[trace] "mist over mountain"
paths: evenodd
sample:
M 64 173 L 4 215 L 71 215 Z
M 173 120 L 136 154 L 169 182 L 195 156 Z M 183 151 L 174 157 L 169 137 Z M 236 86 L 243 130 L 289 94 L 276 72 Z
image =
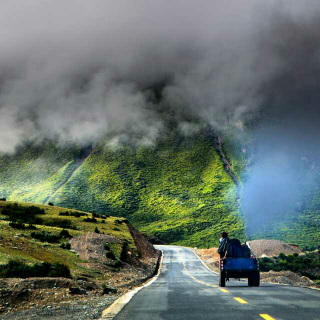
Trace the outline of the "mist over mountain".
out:
M 115 151 L 124 146 L 152 148 L 153 153 L 166 135 L 169 140 L 173 131 L 189 140 L 190 136 L 203 135 L 203 127 L 209 127 L 227 143 L 226 131 L 239 130 L 233 137 L 238 149 L 246 149 L 244 170 L 247 178 L 241 180 L 241 209 L 245 217 L 249 232 L 287 213 L 293 216 L 302 211 L 304 199 L 316 191 L 320 155 L 318 142 L 320 118 L 319 106 L 320 32 L 320 4 L 312 0 L 302 3 L 287 1 L 227 1 L 172 1 L 165 3 L 154 1 L 107 1 L 103 0 L 83 1 L 43 1 L 31 0 L 26 3 L 13 0 L 1 2 L 0 14 L 0 150 L 5 158 L 16 154 L 22 144 L 32 140 L 40 146 L 47 141 L 56 141 L 59 148 L 76 144 L 84 147 L 102 145 Z M 250 143 L 241 137 L 250 135 Z
M 89 3 L 82 1 L 39 1 L 33 0 L 26 3 L 15 1 L 4 1 L 1 6 L 1 42 L 2 52 L 0 60 L 1 80 L 0 106 L 1 110 L 1 151 L 12 151 L 21 140 L 29 138 L 58 136 L 62 140 L 83 142 L 94 141 L 107 132 L 128 138 L 133 134 L 125 135 L 128 128 L 143 135 L 142 144 L 154 143 L 165 124 L 159 113 L 169 107 L 173 110 L 170 115 L 182 123 L 186 121 L 185 114 L 190 114 L 217 127 L 223 126 L 228 122 L 246 121 L 262 111 L 278 115 L 280 108 L 285 116 L 293 108 L 304 109 L 306 103 L 304 96 L 315 99 L 317 70 L 319 66 L 319 37 L 318 28 L 319 6 L 316 1 L 310 1 L 306 4 L 294 4 L 290 1 L 272 1 L 262 5 L 259 1 L 231 1 L 226 4 L 218 1 L 175 1 L 165 4 L 154 1 L 116 2 L 96 0 Z M 152 98 L 153 89 L 162 82 L 161 99 L 156 104 Z

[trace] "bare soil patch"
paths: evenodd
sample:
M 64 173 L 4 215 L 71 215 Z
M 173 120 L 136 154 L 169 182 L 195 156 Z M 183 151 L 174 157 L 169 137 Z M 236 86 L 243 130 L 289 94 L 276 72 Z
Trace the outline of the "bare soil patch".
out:
M 260 257 L 265 256 L 270 257 L 277 256 L 281 253 L 288 255 L 296 253 L 300 254 L 302 252 L 300 248 L 296 246 L 288 244 L 282 241 L 278 240 L 267 240 L 261 239 L 263 240 L 257 240 L 247 241 L 255 255 L 260 258 Z
M 313 281 L 306 277 L 302 276 L 290 271 L 283 271 L 277 272 L 272 271 L 268 272 L 261 272 L 261 281 L 264 282 L 278 283 L 299 286 L 315 287 L 315 285 Z

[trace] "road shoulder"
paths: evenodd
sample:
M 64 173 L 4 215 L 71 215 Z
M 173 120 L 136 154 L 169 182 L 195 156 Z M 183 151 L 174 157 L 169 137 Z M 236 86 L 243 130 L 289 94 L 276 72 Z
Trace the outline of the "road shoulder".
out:
M 100 319 L 114 319 L 114 318 L 131 300 L 140 290 L 149 286 L 155 282 L 158 278 L 161 272 L 163 261 L 163 252 L 161 249 L 161 255 L 156 273 L 156 275 L 150 279 L 144 284 L 126 293 L 120 297 L 111 305 L 107 308 L 108 309 L 103 310 L 102 315 Z

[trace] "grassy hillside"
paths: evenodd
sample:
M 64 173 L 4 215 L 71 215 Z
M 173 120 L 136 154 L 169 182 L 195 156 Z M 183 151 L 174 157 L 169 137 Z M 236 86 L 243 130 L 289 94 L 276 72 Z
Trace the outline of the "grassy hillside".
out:
M 53 141 L 43 141 L 41 145 L 34 144 L 26 144 L 18 148 L 14 154 L 0 154 L 0 191 L 1 197 L 5 197 L 16 200 L 21 200 L 33 202 L 45 203 L 51 193 L 59 188 L 68 178 L 73 171 L 79 164 L 78 158 L 82 155 L 80 147 L 70 146 L 67 148 L 58 147 Z
M 98 145 L 80 164 L 77 158 L 81 151 L 74 149 L 65 152 L 47 147 L 39 151 L 34 148 L 25 148 L 17 157 L 9 156 L 0 158 L 3 167 L 9 170 L 0 169 L 0 178 L 5 176 L 0 185 L 0 195 L 12 200 L 27 201 L 42 203 L 52 202 L 57 205 L 86 211 L 106 213 L 116 216 L 128 217 L 130 221 L 142 231 L 153 235 L 166 242 L 196 246 L 206 246 L 216 244 L 222 230 L 227 230 L 234 236 L 244 238 L 244 230 L 236 199 L 236 188 L 229 176 L 225 171 L 218 155 L 215 151 L 210 140 L 203 135 L 183 140 L 177 133 L 173 132 L 171 136 L 162 141 L 155 147 L 134 149 L 127 146 L 113 152 L 103 144 Z
M 90 275 L 95 278 L 99 278 L 103 279 L 108 275 L 105 273 L 96 273 L 96 270 L 87 268 L 85 263 L 88 261 L 81 260 L 79 256 L 65 247 L 70 239 L 68 233 L 73 237 L 86 234 L 88 232 L 94 232 L 97 227 L 99 231 L 117 238 L 128 243 L 129 247 L 138 254 L 134 240 L 126 223 L 118 223 L 123 220 L 115 217 L 97 218 L 95 222 L 86 222 L 85 219 L 92 219 L 92 215 L 84 212 L 52 206 L 41 205 L 37 205 L 35 209 L 39 209 L 36 214 L 30 213 L 34 208 L 33 203 L 18 203 L 7 201 L 0 201 L 0 264 L 7 264 L 11 259 L 29 263 L 34 263 L 45 262 L 66 264 L 71 270 L 73 276 L 78 276 L 83 274 Z M 119 245 L 110 244 L 109 246 L 112 253 L 117 257 L 119 256 Z M 61 236 L 61 230 L 65 230 L 63 234 L 67 232 L 67 236 Z M 35 222 L 30 228 L 30 222 Z M 17 221 L 12 224 L 12 220 Z M 16 214 L 13 217 L 12 212 Z M 65 221 L 69 221 L 68 225 Z
M 193 137 L 183 138 L 173 129 L 170 136 L 166 135 L 156 146 L 134 148 L 127 146 L 112 151 L 104 140 L 92 150 L 84 150 L 76 146 L 66 148 L 47 142 L 40 146 L 30 145 L 22 147 L 13 155 L 0 155 L 0 196 L 11 200 L 44 203 L 52 202 L 56 205 L 86 211 L 104 213 L 114 216 L 125 217 L 142 231 L 169 243 L 201 247 L 215 246 L 222 230 L 226 230 L 233 236 L 245 240 L 244 223 L 241 213 L 236 186 L 226 171 L 218 154 L 214 149 L 211 136 L 203 132 Z M 293 211 L 281 212 L 276 223 L 266 225 L 258 232 L 249 236 L 252 238 L 270 238 L 283 240 L 305 246 L 317 246 L 320 242 L 320 182 L 315 182 L 307 193 L 303 205 Z M 248 173 L 246 169 L 254 157 L 250 134 L 246 132 L 235 132 L 231 130 L 223 134 L 223 152 L 241 186 L 245 183 Z
M 257 238 L 278 239 L 289 243 L 298 244 L 303 249 L 316 249 L 320 244 L 320 180 L 318 179 L 314 181 L 313 186 L 309 186 L 310 190 L 304 198 L 304 201 L 299 209 L 281 213 L 277 219 L 277 221 L 274 221 L 264 226 L 258 233 L 250 235 L 252 239 Z

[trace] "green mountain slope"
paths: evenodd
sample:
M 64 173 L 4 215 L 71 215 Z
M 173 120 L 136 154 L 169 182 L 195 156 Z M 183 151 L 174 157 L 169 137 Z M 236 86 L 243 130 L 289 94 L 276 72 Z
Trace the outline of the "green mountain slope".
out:
M 305 196 L 299 208 L 292 208 L 280 213 L 276 221 L 272 220 L 270 223 L 266 224 L 254 234 L 250 235 L 252 239 L 257 238 L 278 239 L 290 243 L 296 244 L 303 248 L 316 249 L 320 244 L 320 180 L 318 177 L 309 187 L 309 191 Z
M 0 173 L 1 182 L 0 196 L 4 196 L 11 200 L 30 201 L 41 203 L 52 202 L 57 205 L 82 210 L 107 213 L 111 215 L 128 217 L 133 224 L 143 231 L 167 242 L 196 246 L 215 245 L 222 230 L 227 229 L 234 236 L 244 238 L 244 229 L 236 199 L 236 187 L 224 168 L 219 156 L 215 151 L 210 140 L 202 135 L 182 140 L 178 135 L 173 134 L 153 148 L 142 147 L 137 149 L 126 147 L 113 151 L 101 144 L 97 147 L 80 163 L 78 159 L 81 152 L 75 148 L 67 152 L 46 145 L 43 150 L 31 147 L 23 149 L 19 156 L 5 156 L 1 158 L 2 169 Z
M 41 145 L 33 144 L 27 144 L 22 146 L 13 154 L 5 154 L 0 156 L 0 192 L 1 196 L 16 200 L 22 199 L 26 201 L 36 201 L 40 203 L 45 203 L 51 193 L 64 183 L 79 162 L 77 159 L 81 157 L 81 151 L 80 147 L 71 146 L 67 148 L 58 147 L 53 141 L 44 141 Z
M 126 217 L 143 232 L 169 243 L 203 247 L 216 245 L 221 231 L 226 230 L 235 237 L 245 240 L 245 222 L 240 210 L 241 198 L 241 187 L 248 177 L 247 169 L 253 156 L 250 150 L 250 135 L 241 138 L 247 145 L 241 144 L 232 131 L 226 132 L 220 146 L 214 141 L 214 135 L 203 132 L 193 137 L 183 138 L 172 129 L 171 135 L 167 135 L 156 146 L 134 148 L 127 146 L 112 151 L 104 140 L 93 149 L 82 149 L 76 146 L 66 148 L 51 142 L 44 143 L 40 146 L 31 144 L 20 148 L 14 155 L 0 155 L 0 196 L 11 200 L 44 203 L 52 202 L 56 205 L 86 211 L 108 214 L 114 216 Z M 298 208 L 292 208 L 286 212 L 279 212 L 279 220 L 264 225 L 255 233 L 250 233 L 250 238 L 270 238 L 283 240 L 305 246 L 316 246 L 320 244 L 320 181 L 315 181 L 306 195 L 302 205 Z M 226 162 L 222 159 L 221 151 L 232 171 L 233 179 L 226 168 Z M 238 189 L 235 184 L 235 178 L 238 182 Z

